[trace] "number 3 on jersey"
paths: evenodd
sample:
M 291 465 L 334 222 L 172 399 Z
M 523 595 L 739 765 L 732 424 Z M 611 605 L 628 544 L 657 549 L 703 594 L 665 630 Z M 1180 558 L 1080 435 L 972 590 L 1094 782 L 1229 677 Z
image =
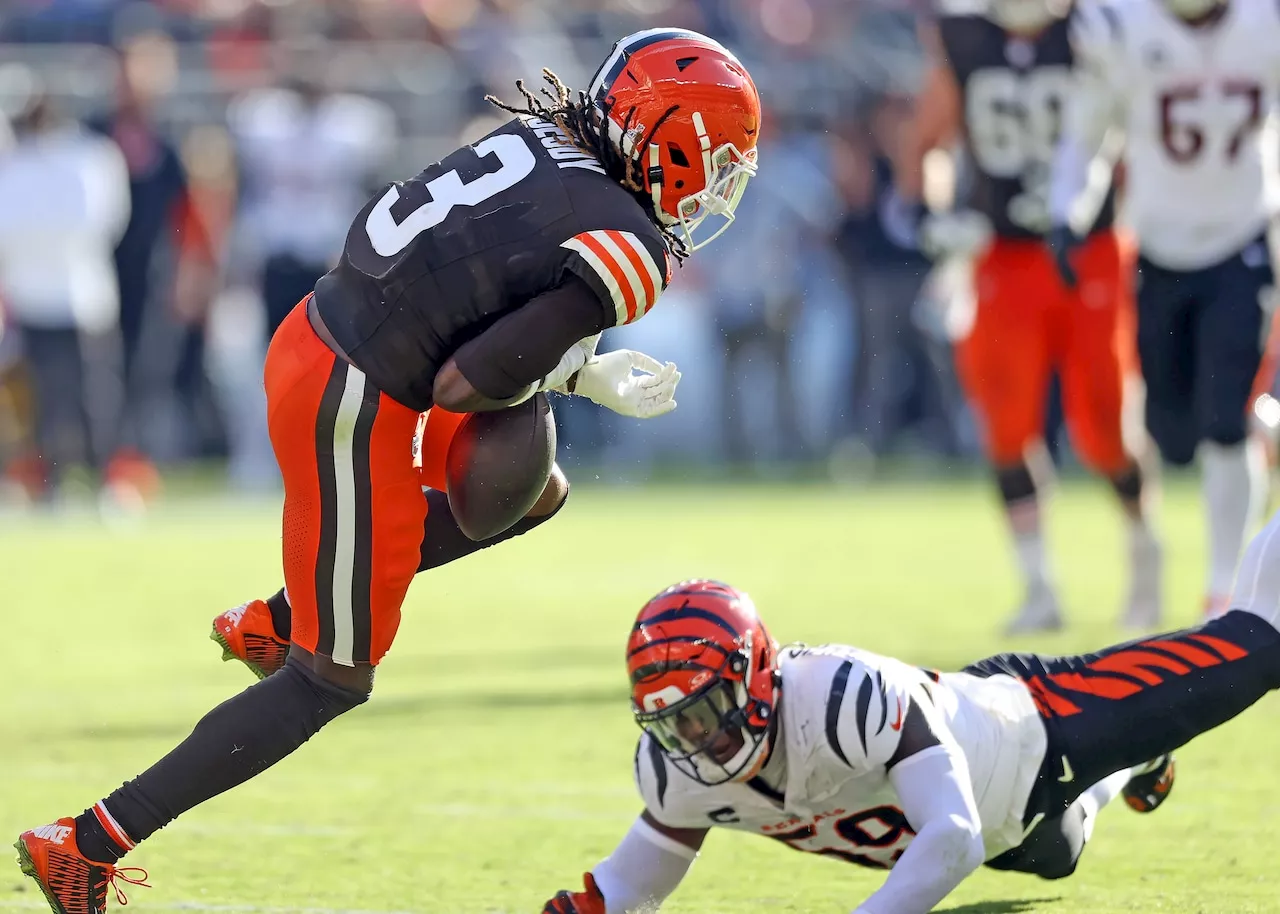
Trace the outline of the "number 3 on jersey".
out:
M 418 235 L 441 224 L 456 206 L 476 206 L 517 184 L 534 170 L 536 159 L 524 139 L 518 135 L 500 134 L 488 138 L 471 148 L 480 160 L 493 154 L 499 162 L 499 168 L 467 182 L 463 181 L 456 169 L 445 172 L 424 184 L 432 199 L 415 209 L 401 222 L 397 222 L 390 210 L 401 199 L 398 186 L 391 186 L 370 212 L 365 227 L 374 252 L 383 257 L 394 257 L 408 247 Z

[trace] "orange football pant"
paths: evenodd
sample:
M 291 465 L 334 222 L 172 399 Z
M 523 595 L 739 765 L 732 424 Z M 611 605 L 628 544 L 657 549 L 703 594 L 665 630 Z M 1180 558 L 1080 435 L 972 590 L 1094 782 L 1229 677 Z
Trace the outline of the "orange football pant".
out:
M 449 442 L 463 416 L 433 409 L 425 423 L 420 472 L 412 447 L 421 416 L 375 388 L 362 372 L 337 355 L 316 335 L 307 317 L 305 298 L 276 330 L 269 347 L 264 372 L 270 438 L 284 481 L 285 496 L 282 530 L 285 585 L 292 610 L 292 642 L 344 665 L 380 662 L 395 637 L 405 594 L 418 566 L 427 505 L 421 485 L 444 488 L 444 464 Z
M 997 466 L 1020 462 L 1027 446 L 1043 435 L 1048 386 L 1054 370 L 1060 377 L 1068 433 L 1078 455 L 1087 466 L 1110 477 L 1131 463 L 1122 439 L 1123 379 L 1136 363 L 1132 285 L 1137 250 L 1114 231 L 1102 231 L 1088 238 L 1073 256 L 1079 282 L 1075 291 L 1062 284 L 1047 248 L 1039 241 L 997 239 L 976 264 L 977 312 L 972 332 L 957 345 L 957 371 L 984 426 L 988 456 Z

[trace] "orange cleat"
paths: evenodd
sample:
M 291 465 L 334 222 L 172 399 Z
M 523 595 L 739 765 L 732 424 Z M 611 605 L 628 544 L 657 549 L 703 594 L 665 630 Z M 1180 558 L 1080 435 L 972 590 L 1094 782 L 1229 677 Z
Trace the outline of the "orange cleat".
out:
M 223 648 L 223 661 L 238 659 L 261 680 L 282 668 L 288 656 L 289 642 L 276 637 L 270 610 L 264 600 L 254 600 L 227 611 L 215 618 L 210 638 Z
M 22 833 L 15 844 L 21 870 L 36 881 L 55 914 L 102 914 L 106 911 L 108 886 L 113 890 L 120 905 L 127 905 L 127 898 L 116 881 L 149 888 L 147 871 L 137 867 L 123 867 L 92 861 L 81 854 L 76 843 L 74 818 L 67 817 L 50 824 Z
M 1122 794 L 1127 804 L 1136 811 L 1142 813 L 1152 812 L 1166 800 L 1173 787 L 1176 774 L 1176 766 L 1174 758 L 1171 754 L 1165 754 L 1138 768 L 1122 790 Z

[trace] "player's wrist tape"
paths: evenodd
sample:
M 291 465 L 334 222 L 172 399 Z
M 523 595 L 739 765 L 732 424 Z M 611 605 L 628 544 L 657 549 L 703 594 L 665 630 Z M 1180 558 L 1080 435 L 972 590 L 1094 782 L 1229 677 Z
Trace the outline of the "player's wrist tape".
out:
M 541 390 L 547 388 L 541 387 L 536 381 L 526 387 L 523 391 L 514 397 L 506 404 L 508 408 L 523 403 Z
M 550 390 L 573 395 L 577 385 L 577 377 L 585 364 L 593 357 L 601 335 L 597 334 L 580 341 L 566 351 L 555 369 L 543 378 L 539 386 L 539 390 Z

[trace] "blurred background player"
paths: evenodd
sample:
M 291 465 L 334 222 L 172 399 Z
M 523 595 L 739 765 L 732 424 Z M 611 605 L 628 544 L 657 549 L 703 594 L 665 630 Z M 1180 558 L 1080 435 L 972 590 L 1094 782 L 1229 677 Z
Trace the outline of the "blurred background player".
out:
M 199 331 L 211 298 L 215 257 L 204 217 L 192 198 L 186 168 L 175 142 L 167 136 L 158 118 L 158 110 L 177 82 L 177 48 L 163 32 L 149 31 L 125 39 L 118 50 L 114 104 L 88 123 L 119 147 L 129 173 L 131 216 L 114 253 L 120 293 L 120 325 L 125 385 L 125 406 L 121 426 L 121 451 L 117 458 L 117 474 L 146 494 L 152 494 L 158 484 L 153 460 L 167 461 L 192 455 L 185 441 L 194 421 L 193 402 L 183 403 L 177 393 L 182 372 L 190 374 L 193 360 L 198 367 L 203 353 L 203 335 Z
M 1138 348 L 1146 391 L 1146 427 L 1167 462 L 1183 466 L 1200 456 L 1210 546 L 1204 608 L 1211 615 L 1223 610 L 1243 542 L 1261 514 L 1266 488 L 1264 442 L 1249 436 L 1249 407 L 1272 380 L 1259 375 L 1273 307 L 1274 272 L 1266 232 L 1277 206 L 1276 138 L 1269 126 L 1280 83 L 1280 7 L 1273 3 L 1223 0 L 1122 0 L 1081 7 L 1070 36 L 1080 65 L 1054 167 L 1051 207 L 1056 248 L 1067 269 L 1078 269 L 1077 237 L 1092 212 L 1090 194 L 1082 192 L 1092 175 L 1102 175 L 1122 135 L 1127 177 L 1127 213 L 1138 234 Z
M 918 416 L 921 441 L 945 454 L 961 454 L 961 411 L 949 346 L 937 347 L 920 321 L 919 301 L 932 265 L 919 249 L 914 210 L 900 206 L 901 198 L 894 192 L 893 167 L 903 156 L 903 144 L 911 142 L 915 102 L 908 95 L 891 93 L 875 97 L 868 105 L 866 137 L 851 143 L 851 152 L 859 157 L 857 169 L 844 168 L 840 176 L 853 206 L 838 232 L 839 249 L 845 258 L 858 312 L 858 348 L 853 383 L 852 435 L 872 460 L 886 456 L 899 433 L 912 427 L 902 419 L 914 409 Z
M 13 121 L 14 142 L 0 158 L 0 293 L 8 313 L 8 323 L 24 358 L 33 414 L 33 450 L 12 462 L 7 473 L 35 500 L 87 486 L 86 471 L 96 470 L 99 482 L 110 482 L 124 398 L 123 366 L 119 331 L 119 296 L 113 252 L 128 223 L 130 211 L 128 172 L 119 147 L 59 111 L 39 81 L 31 80 L 22 110 Z
M 1058 114 L 1071 87 L 1072 53 L 1068 43 L 1067 8 L 1048 0 L 950 0 L 940 7 L 937 23 L 926 27 L 925 43 L 932 56 L 920 102 L 914 142 L 902 159 L 897 179 L 901 195 L 910 202 L 922 199 L 925 154 L 962 138 L 970 172 L 965 204 L 989 226 L 991 241 L 979 246 L 975 268 L 977 311 L 971 331 L 958 343 L 957 362 L 962 380 L 985 427 L 986 442 L 1025 584 L 1025 600 L 1008 629 L 1012 633 L 1059 628 L 1063 618 L 1045 545 L 1040 502 L 1049 466 L 1041 447 L 1049 385 L 1055 372 L 1060 380 L 1068 433 L 1082 463 L 1110 480 L 1129 525 L 1130 590 L 1121 622 L 1133 628 L 1154 628 L 1161 616 L 1161 549 L 1147 519 L 1140 468 L 1125 447 L 1122 432 L 1123 368 L 1120 331 L 1129 301 L 1130 252 L 1113 226 L 1113 202 L 1109 194 L 1088 230 L 1079 255 L 1078 275 L 1069 285 L 1060 280 L 1042 236 L 1049 227 L 1047 201 L 1049 169 L 1058 135 Z
M 326 84 L 324 45 L 310 44 L 290 49 L 289 78 L 285 85 L 251 91 L 236 101 L 228 116 L 240 159 L 244 198 L 240 219 L 241 242 L 254 250 L 261 259 L 260 279 L 268 339 L 296 304 L 334 264 L 342 248 L 350 217 L 377 183 L 375 179 L 396 141 L 396 121 L 388 106 L 364 96 L 331 91 Z
M 734 244 L 705 263 L 690 263 L 704 276 L 712 298 L 717 334 L 723 345 L 722 457 L 727 461 L 744 458 L 774 466 L 804 458 L 807 451 L 791 351 L 804 307 L 807 288 L 815 274 L 813 252 L 823 234 L 829 234 L 839 210 L 830 178 L 825 144 L 785 111 L 767 111 L 763 118 L 771 127 L 758 148 L 762 160 L 777 163 L 752 181 L 752 194 L 743 201 Z M 773 397 L 761 396 L 761 380 L 771 375 Z M 760 436 L 758 418 L 765 415 L 771 434 Z

